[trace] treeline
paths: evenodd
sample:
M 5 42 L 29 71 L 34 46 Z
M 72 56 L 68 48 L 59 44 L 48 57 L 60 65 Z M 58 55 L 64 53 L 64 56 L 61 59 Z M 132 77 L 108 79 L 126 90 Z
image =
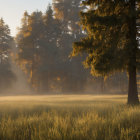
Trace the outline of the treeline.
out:
M 79 8 L 80 0 L 78 1 L 54 1 L 53 8 L 49 5 L 45 14 L 39 11 L 36 11 L 30 14 L 27 12 L 25 12 L 23 17 L 21 26 L 18 33 L 16 37 L 16 41 L 19 49 L 18 57 L 17 59 L 18 63 L 28 76 L 29 77 L 29 81 L 32 87 L 37 91 L 45 92 L 48 91 L 65 91 L 63 92 L 72 91 L 76 91 L 83 90 L 85 86 L 87 79 L 87 72 L 83 68 L 81 64 L 81 58 L 79 57 L 73 61 L 69 56 L 72 49 L 72 43 L 77 40 L 78 40 L 84 35 L 81 29 L 78 25 L 79 17 L 78 13 L 80 12 L 81 8 Z
M 35 91 L 43 93 L 55 91 L 63 92 L 67 93 L 68 92 L 77 92 L 86 91 L 91 89 L 91 91 L 95 90 L 101 93 L 101 92 L 110 91 L 108 90 L 115 87 L 125 93 L 127 85 L 127 77 L 126 73 L 118 73 L 110 77 L 105 80 L 105 76 L 99 77 L 91 77 L 88 70 L 83 68 L 82 63 L 82 58 L 79 56 L 72 59 L 70 55 L 72 51 L 72 46 L 73 42 L 75 42 L 79 40 L 86 35 L 86 31 L 83 30 L 79 25 L 79 15 L 80 11 L 85 10 L 86 7 L 80 6 L 81 0 L 53 0 L 53 4 L 48 6 L 45 14 L 40 11 L 36 11 L 30 14 L 26 11 L 21 21 L 21 26 L 16 37 L 16 41 L 18 49 L 19 50 L 16 59 L 17 63 L 22 69 L 28 77 L 29 82 L 31 86 Z

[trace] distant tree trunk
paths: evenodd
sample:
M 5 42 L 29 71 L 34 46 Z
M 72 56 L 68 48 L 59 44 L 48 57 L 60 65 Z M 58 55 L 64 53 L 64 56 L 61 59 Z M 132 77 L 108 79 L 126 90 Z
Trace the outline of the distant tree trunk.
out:
M 102 75 L 101 80 L 101 91 L 103 95 L 104 93 L 104 88 L 105 90 L 104 81 L 104 77 Z
M 134 67 L 130 69 L 129 72 L 129 82 L 128 97 L 128 104 L 138 104 L 139 102 L 138 95 L 137 86 L 136 71 L 136 67 Z

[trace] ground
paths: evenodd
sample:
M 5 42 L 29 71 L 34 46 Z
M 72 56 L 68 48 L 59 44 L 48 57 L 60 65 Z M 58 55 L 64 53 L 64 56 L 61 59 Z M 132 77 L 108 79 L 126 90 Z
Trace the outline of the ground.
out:
M 9 97 L 1 96 L 0 99 L 0 140 L 140 140 L 140 105 L 136 106 L 129 106 L 126 104 L 127 100 L 127 96 L 117 95 L 110 96 L 110 95 L 103 96 L 81 95 L 55 95 L 51 96 L 13 96 Z

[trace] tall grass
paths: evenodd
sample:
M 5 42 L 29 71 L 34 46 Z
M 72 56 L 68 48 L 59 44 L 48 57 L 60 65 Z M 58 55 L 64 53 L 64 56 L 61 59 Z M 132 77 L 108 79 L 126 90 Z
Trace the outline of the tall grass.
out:
M 0 97 L 0 140 L 140 140 L 140 106 L 126 106 L 126 96 L 92 96 L 88 95 L 84 96 L 83 95 L 75 96 L 68 96 L 63 95 L 59 96 L 31 96 L 9 97 Z

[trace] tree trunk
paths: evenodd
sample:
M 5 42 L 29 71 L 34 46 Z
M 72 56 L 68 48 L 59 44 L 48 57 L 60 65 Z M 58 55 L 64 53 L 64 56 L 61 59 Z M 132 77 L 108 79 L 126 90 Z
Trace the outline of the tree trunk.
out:
M 129 52 L 129 61 L 128 66 L 129 80 L 128 97 L 128 104 L 137 104 L 139 103 L 137 87 L 136 69 L 137 66 L 136 57 L 138 47 L 136 46 L 138 46 L 136 38 L 137 31 L 136 26 L 136 0 L 130 0 L 129 6 L 130 6 L 129 20 L 128 22 L 129 28 L 129 32 L 128 36 L 129 42 L 128 48 Z
M 134 65 L 133 68 L 132 66 L 130 70 L 129 68 L 129 82 L 128 97 L 128 104 L 139 104 L 138 94 L 137 87 L 137 83 L 136 72 L 136 68 Z
M 105 88 L 104 83 L 104 77 L 102 75 L 101 80 L 101 91 L 103 95 L 104 93 Z

